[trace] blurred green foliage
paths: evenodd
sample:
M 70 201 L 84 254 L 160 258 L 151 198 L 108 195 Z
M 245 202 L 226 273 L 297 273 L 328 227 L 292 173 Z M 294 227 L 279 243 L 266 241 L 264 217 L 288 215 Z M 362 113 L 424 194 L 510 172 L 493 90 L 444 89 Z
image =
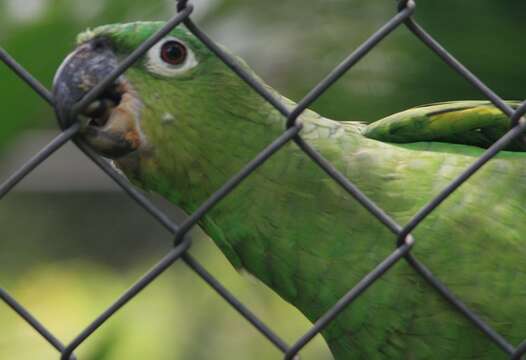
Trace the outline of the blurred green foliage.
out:
M 230 22 L 220 27 L 228 34 L 236 32 L 240 39 L 244 39 L 247 59 L 274 86 L 287 95 L 298 101 L 338 63 L 395 14 L 395 1 L 335 0 L 305 2 L 298 0 L 291 0 L 271 3 L 255 0 L 223 1 L 223 6 L 214 13 L 214 17 L 221 19 L 228 18 Z M 313 106 L 324 115 L 335 119 L 372 121 L 394 112 L 425 103 L 449 100 L 482 98 L 481 94 L 455 73 L 403 26 L 387 38 L 352 69 Z M 526 10 L 526 3 L 505 1 L 452 1 L 417 0 L 415 19 L 445 47 L 503 98 L 523 99 L 525 95 L 522 85 L 526 79 L 521 70 L 525 50 L 520 46 L 525 27 L 521 14 Z
M 1 203 L 0 219 L 4 219 L 0 257 L 0 285 L 9 292 L 63 342 L 69 342 L 169 251 L 173 238 L 125 194 L 113 193 L 70 193 L 56 194 L 12 193 Z M 181 263 L 176 263 L 120 310 L 81 345 L 76 353 L 81 360 L 146 359 L 172 360 L 177 359 L 266 359 L 279 357 L 279 351 L 195 274 Z M 196 230 L 191 253 L 234 294 L 290 344 L 310 327 L 309 323 L 298 311 L 276 296 L 260 282 L 249 276 L 243 276 L 234 270 L 212 242 Z M 0 330 L 5 336 L 0 337 L 0 359 L 58 359 L 57 352 L 9 308 L 0 302 Z M 329 359 L 328 350 L 319 336 L 305 354 L 305 359 Z M 172 217 L 178 216 L 168 204 L 160 203 Z
M 0 284 L 11 292 L 64 341 L 70 340 L 167 251 L 172 239 L 123 194 L 104 193 L 24 194 L 9 194 L 0 207 L 2 238 L 0 249 Z M 194 0 L 197 21 L 215 39 L 246 59 L 267 82 L 292 99 L 299 100 L 339 62 L 394 15 L 395 1 L 333 0 L 267 2 L 258 0 Z M 177 265 L 122 310 L 79 349 L 81 359 L 184 359 L 237 358 L 266 359 L 279 355 L 272 346 L 203 283 L 181 265 Z M 412 106 L 436 101 L 482 98 L 479 94 L 402 26 L 386 39 L 314 104 L 314 109 L 333 119 L 371 121 Z M 489 1 L 417 0 L 416 20 L 452 53 L 504 99 L 523 99 L 526 75 L 522 73 L 525 2 Z M 173 0 L 160 0 L 132 2 L 121 0 L 0 0 L 0 45 L 48 87 L 59 64 L 73 47 L 76 34 L 88 27 L 114 22 L 169 18 L 175 8 Z M 251 277 L 238 275 L 213 245 L 197 234 L 195 254 L 220 280 L 290 343 L 310 326 L 300 314 Z M 56 127 L 53 110 L 4 66 L 0 64 L 0 119 L 0 152 L 9 152 L 8 143 L 24 130 Z M 57 358 L 57 354 L 8 308 L 0 304 L 0 332 L 7 334 L 0 339 L 0 358 L 38 359 Z M 325 358 L 328 351 L 319 337 L 303 358 Z

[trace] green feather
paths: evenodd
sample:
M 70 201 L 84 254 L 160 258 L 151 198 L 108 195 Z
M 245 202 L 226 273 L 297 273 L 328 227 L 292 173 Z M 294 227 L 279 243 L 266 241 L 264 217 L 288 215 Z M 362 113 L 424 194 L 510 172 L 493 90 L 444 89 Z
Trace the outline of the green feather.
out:
M 488 101 L 454 101 L 421 106 L 392 115 L 371 124 L 365 129 L 363 135 L 370 138 L 382 141 L 400 143 L 405 143 L 423 141 L 435 141 L 478 146 L 485 148 L 489 147 L 510 129 L 510 118 Z M 522 141 L 515 141 L 507 146 L 506 150 L 519 151 L 526 151 L 526 144 Z M 515 109 L 521 104 L 516 101 L 507 103 Z
M 330 178 L 293 143 L 289 143 L 214 208 L 200 224 L 235 266 L 245 268 L 295 306 L 314 322 L 396 248 L 396 237 Z M 138 186 L 162 195 L 190 213 L 284 130 L 286 120 L 184 29 L 175 29 L 172 35 L 183 39 L 193 50 L 199 64 L 187 73 L 172 79 L 149 73 L 142 60 L 125 74 L 144 105 L 140 126 L 148 143 L 138 151 L 114 162 Z M 398 222 L 404 225 L 421 208 L 483 153 L 484 149 L 510 126 L 499 112 L 484 102 L 461 102 L 417 108 L 369 126 L 361 123 L 332 121 L 308 110 L 301 115 L 302 137 Z M 526 309 L 525 288 L 526 245 L 525 241 L 526 153 L 503 151 L 475 175 L 417 227 L 414 233 L 416 244 L 413 251 L 456 295 L 513 344 L 518 344 L 526 334 L 526 322 L 521 320 Z M 504 357 L 503 352 L 428 285 L 403 259 L 348 307 L 323 333 L 336 359 L 495 359 Z M 126 55 L 160 27 L 162 22 L 103 26 L 80 36 L 81 42 L 97 37 L 108 37 L 116 53 Z M 294 104 L 269 87 L 271 91 L 291 108 Z M 174 118 L 171 122 L 161 121 L 167 112 Z M 471 146 L 446 142 L 480 145 Z

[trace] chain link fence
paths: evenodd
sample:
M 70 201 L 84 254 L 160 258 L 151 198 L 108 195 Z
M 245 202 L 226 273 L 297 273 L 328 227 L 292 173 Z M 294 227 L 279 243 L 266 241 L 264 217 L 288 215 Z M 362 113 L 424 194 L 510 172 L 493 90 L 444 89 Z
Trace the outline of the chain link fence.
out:
M 176 224 L 100 157 L 88 146 L 75 136 L 81 128 L 77 122 L 63 129 L 61 133 L 10 177 L 0 187 L 0 198 L 7 194 L 21 180 L 67 142 L 72 141 L 97 165 L 149 214 L 175 236 L 174 247 L 152 268 L 68 344 L 64 344 L 58 339 L 9 293 L 0 288 L 0 298 L 31 326 L 59 352 L 61 360 L 76 359 L 74 351 L 119 309 L 124 306 L 162 273 L 177 261 L 183 262 L 213 289 L 277 348 L 283 353 L 285 360 L 299 358 L 298 353 L 340 313 L 395 264 L 403 259 L 455 308 L 467 318 L 512 359 L 520 359 L 526 352 L 526 341 L 515 347 L 494 330 L 452 293 L 410 251 L 415 242 L 411 233 L 433 210 L 508 144 L 520 136 L 526 128 L 526 120 L 522 117 L 526 111 L 526 101 L 514 110 L 445 49 L 412 18 L 416 7 L 415 0 L 399 1 L 396 14 L 353 52 L 301 100 L 294 109 L 290 110 L 265 89 L 260 83 L 238 65 L 236 61 L 209 38 L 191 19 L 192 5 L 186 0 L 179 0 L 176 13 L 163 28 L 142 44 L 116 68 L 114 72 L 90 91 L 74 108 L 74 114 L 78 114 L 153 46 L 179 24 L 183 24 L 228 66 L 233 71 L 279 111 L 287 120 L 287 125 L 282 134 L 269 145 L 180 224 Z M 326 173 L 393 233 L 397 240 L 392 253 L 367 274 L 330 309 L 314 323 L 310 330 L 293 344 L 288 344 L 234 296 L 187 251 L 193 242 L 187 234 L 207 212 L 225 197 L 256 169 L 289 142 L 294 142 Z M 488 149 L 462 173 L 415 214 L 406 225 L 399 225 L 299 136 L 302 125 L 295 121 L 305 110 L 342 76 L 399 26 L 404 26 L 432 51 L 511 119 L 512 128 Z M 50 92 L 0 47 L 0 59 L 50 105 L 54 108 L 54 100 Z

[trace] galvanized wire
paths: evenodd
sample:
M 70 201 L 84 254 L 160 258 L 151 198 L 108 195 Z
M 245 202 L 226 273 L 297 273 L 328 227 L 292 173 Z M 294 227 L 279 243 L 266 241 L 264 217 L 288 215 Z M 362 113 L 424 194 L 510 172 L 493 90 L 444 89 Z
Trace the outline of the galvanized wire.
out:
M 71 140 L 136 202 L 174 236 L 174 247 L 160 261 L 68 344 L 64 345 L 6 291 L 0 288 L 0 298 L 31 326 L 59 352 L 62 360 L 75 359 L 73 352 L 118 310 L 124 306 L 175 262 L 180 260 L 190 268 L 279 350 L 283 353 L 285 359 L 294 359 L 303 348 L 347 307 L 402 258 L 426 281 L 455 308 L 467 318 L 484 334 L 513 359 L 520 359 L 526 352 L 526 341 L 515 347 L 493 329 L 459 299 L 428 269 L 410 252 L 416 241 L 411 234 L 428 215 L 508 144 L 521 136 L 526 128 L 526 101 L 514 110 L 435 40 L 412 17 L 416 8 L 415 0 L 399 1 L 398 12 L 321 81 L 291 110 L 262 86 L 260 82 L 242 68 L 236 60 L 226 53 L 190 19 L 193 8 L 186 0 L 180 0 L 177 6 L 177 13 L 155 34 L 136 49 L 104 80 L 88 92 L 74 107 L 72 116 L 76 114 L 95 99 L 154 45 L 181 22 L 233 71 L 287 119 L 287 125 L 282 134 L 264 149 L 237 174 L 230 179 L 181 224 L 177 224 L 117 172 L 80 139 L 75 137 L 80 127 L 78 123 L 61 123 L 62 132 L 10 177 L 0 187 L 0 199 L 11 190 L 26 176 L 66 143 Z M 289 142 L 293 142 L 301 149 L 327 174 L 394 234 L 398 242 L 393 241 L 393 252 L 366 275 L 320 318 L 313 325 L 311 329 L 293 344 L 289 345 L 256 316 L 196 260 L 188 252 L 192 242 L 187 232 L 208 212 L 260 166 Z M 394 30 L 403 24 L 432 51 L 511 119 L 512 128 L 490 147 L 461 174 L 417 212 L 409 222 L 402 226 L 396 222 L 320 154 L 300 137 L 301 124 L 295 121 L 305 110 Z M 1 47 L 0 59 L 50 105 L 54 106 L 54 99 L 49 91 Z

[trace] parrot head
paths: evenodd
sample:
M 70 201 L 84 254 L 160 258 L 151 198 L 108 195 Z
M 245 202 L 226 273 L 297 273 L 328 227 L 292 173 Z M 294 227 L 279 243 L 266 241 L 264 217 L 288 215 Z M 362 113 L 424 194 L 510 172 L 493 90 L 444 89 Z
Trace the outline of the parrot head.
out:
M 252 155 L 247 149 L 256 146 L 258 150 L 271 141 L 278 132 L 269 131 L 269 127 L 260 126 L 277 112 L 253 91 L 199 40 L 184 28 L 178 26 L 156 44 L 75 118 L 71 117 L 73 106 L 96 85 L 106 78 L 124 59 L 166 23 L 160 22 L 138 22 L 126 24 L 105 25 L 78 35 L 77 47 L 64 61 L 55 75 L 53 90 L 56 101 L 56 112 L 63 127 L 77 121 L 81 124 L 80 137 L 101 155 L 108 158 L 136 184 L 170 198 L 176 195 L 167 193 L 176 181 L 178 187 L 192 188 L 190 181 L 197 179 L 213 179 L 214 184 L 207 183 L 206 187 L 214 187 L 239 168 L 238 164 L 248 161 Z M 225 151 L 235 154 L 234 161 L 226 161 Z M 239 65 L 255 76 L 242 60 L 238 59 Z M 204 184 L 198 185 L 204 195 Z M 283 121 L 278 127 L 283 130 Z
M 65 60 L 58 70 L 54 80 L 53 90 L 57 104 L 56 109 L 61 123 L 66 126 L 75 121 L 80 121 L 84 139 L 103 155 L 110 158 L 119 158 L 142 148 L 146 142 L 141 120 L 145 107 L 159 107 L 159 103 L 171 101 L 180 105 L 161 104 L 167 110 L 159 120 L 166 122 L 175 121 L 176 115 L 190 105 L 185 99 L 192 98 L 195 87 L 191 80 L 198 78 L 206 78 L 205 72 L 214 68 L 213 62 L 218 62 L 201 43 L 185 30 L 178 28 L 151 48 L 126 74 L 121 76 L 75 119 L 71 118 L 72 107 L 90 90 L 114 71 L 118 64 L 145 40 L 162 27 L 163 23 L 144 23 L 109 25 L 86 31 L 78 36 L 78 46 Z M 175 109 L 181 110 L 176 114 L 170 112 Z

